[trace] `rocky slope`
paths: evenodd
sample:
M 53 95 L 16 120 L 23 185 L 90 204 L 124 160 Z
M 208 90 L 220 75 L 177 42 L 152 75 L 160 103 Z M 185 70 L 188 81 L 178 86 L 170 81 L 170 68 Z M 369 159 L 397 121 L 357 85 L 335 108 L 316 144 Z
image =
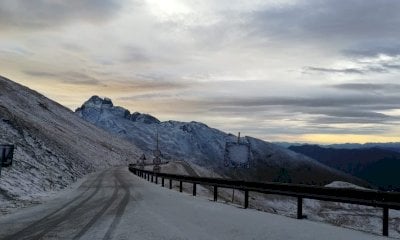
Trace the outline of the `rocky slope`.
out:
M 256 181 L 275 181 L 314 184 L 326 184 L 338 180 L 364 185 L 362 181 L 321 164 L 305 156 L 267 142 L 251 137 L 241 138 L 241 142 L 251 145 L 250 169 L 233 169 L 224 167 L 225 143 L 237 141 L 236 136 L 209 127 L 203 123 L 195 122 L 160 121 L 152 116 L 135 112 L 131 114 L 128 110 L 114 105 L 110 99 L 93 96 L 76 110 L 76 114 L 85 120 L 116 135 L 128 140 L 146 152 L 147 160 L 151 161 L 153 157 L 152 151 L 156 148 L 156 137 L 158 131 L 160 147 L 164 161 L 171 160 L 181 160 L 193 163 L 203 167 L 211 169 L 219 174 L 234 176 L 238 176 L 244 179 Z
M 15 144 L 14 165 L 10 168 L 3 168 L 0 180 L 0 210 L 5 211 L 11 207 L 19 206 L 40 200 L 40 196 L 46 195 L 50 191 L 62 189 L 83 175 L 98 169 L 114 165 L 127 164 L 128 159 L 135 159 L 142 152 L 132 144 L 108 133 L 81 119 L 68 109 L 27 88 L 0 76 L 0 144 Z

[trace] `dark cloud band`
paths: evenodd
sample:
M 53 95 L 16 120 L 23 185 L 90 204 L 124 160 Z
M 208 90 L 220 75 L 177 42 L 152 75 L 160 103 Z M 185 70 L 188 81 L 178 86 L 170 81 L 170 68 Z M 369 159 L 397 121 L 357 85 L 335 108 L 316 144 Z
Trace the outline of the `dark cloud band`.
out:
M 120 7 L 119 1 L 113 0 L 81 0 L 59 1 L 35 0 L 30 1 L 22 0 L 2 0 L 0 3 L 0 29 L 19 29 L 36 29 L 52 27 L 63 25 L 75 21 L 83 21 L 98 22 L 107 19 L 115 13 Z

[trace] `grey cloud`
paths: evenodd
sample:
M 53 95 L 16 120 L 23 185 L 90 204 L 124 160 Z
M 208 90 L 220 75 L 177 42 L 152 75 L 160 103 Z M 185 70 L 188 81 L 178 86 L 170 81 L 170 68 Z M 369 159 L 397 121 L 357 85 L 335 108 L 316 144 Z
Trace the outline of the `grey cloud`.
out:
M 386 124 L 377 123 L 379 124 L 372 124 L 369 122 L 359 122 L 355 121 L 353 122 L 357 127 L 350 128 L 346 127 L 332 126 L 332 124 L 337 124 L 341 123 L 345 124 L 349 123 L 344 121 L 342 122 L 338 121 L 338 119 L 332 118 L 320 117 L 322 118 L 315 118 L 309 121 L 309 125 L 307 130 L 304 132 L 309 133 L 313 133 L 320 134 L 318 133 L 333 134 L 380 134 L 388 131 L 391 127 Z M 369 125 L 361 125 L 365 123 Z
M 391 118 L 390 116 L 381 113 L 369 111 L 363 111 L 352 109 L 348 109 L 344 108 L 340 109 L 332 109 L 326 108 L 328 109 L 319 109 L 316 111 L 309 109 L 308 113 L 315 114 L 321 114 L 334 117 L 347 118 L 363 118 L 378 119 L 383 120 Z
M 309 123 L 324 125 L 329 124 L 382 124 L 386 125 L 390 124 L 390 121 L 380 118 L 357 117 L 351 118 L 347 117 L 345 118 L 326 116 L 322 117 L 316 117 L 309 121 Z M 394 118 L 393 121 L 395 120 Z M 399 120 L 398 118 L 397 121 Z
M 112 0 L 81 0 L 59 1 L 35 0 L 30 1 L 24 0 L 2 0 L 0 3 L 0 29 L 13 28 L 33 29 L 44 28 L 62 25 L 68 23 L 81 20 L 93 22 L 97 22 L 107 19 L 119 9 L 120 5 L 120 1 Z
M 354 74 L 364 74 L 365 72 L 365 70 L 357 68 L 345 68 L 341 69 L 331 68 L 311 67 L 307 67 L 305 68 L 306 72 L 310 71 L 312 72 L 316 72 L 333 73 L 337 73 Z
M 385 63 L 381 65 L 383 66 L 382 67 L 389 69 L 400 70 L 400 64 L 393 64 Z
M 30 51 L 25 48 L 18 46 L 14 46 L 12 47 L 7 47 L 0 49 L 0 54 L 3 55 L 21 56 L 27 57 L 25 56 L 30 56 L 34 55 L 34 53 Z
M 359 127 L 350 128 L 345 126 L 340 126 L 337 124 L 347 124 L 350 122 L 344 121 L 340 122 L 340 119 L 327 117 L 313 117 L 315 118 L 308 119 L 306 123 L 301 125 L 296 125 L 292 122 L 288 123 L 285 127 L 279 127 L 275 121 L 268 122 L 264 123 L 261 122 L 261 119 L 252 119 L 252 121 L 247 121 L 236 127 L 237 131 L 241 131 L 243 133 L 247 135 L 258 134 L 262 133 L 268 135 L 266 136 L 277 134 L 277 135 L 286 134 L 290 135 L 307 134 L 379 134 L 386 132 L 392 127 L 385 123 L 380 123 L 370 124 L 370 122 L 356 121 L 351 122 L 360 122 L 355 124 Z M 282 122 L 283 117 L 279 122 Z M 368 125 L 361 125 L 365 123 Z M 226 126 L 221 125 L 222 128 Z M 234 127 L 229 127 L 232 129 Z
M 85 74 L 80 72 L 69 71 L 63 72 L 57 72 L 39 71 L 25 70 L 24 73 L 30 76 L 37 77 L 54 78 L 66 83 L 78 84 L 91 85 L 103 85 L 104 87 L 116 85 L 117 86 L 138 91 L 151 91 L 172 90 L 186 88 L 188 84 L 175 81 L 162 80 L 158 79 L 131 79 L 115 80 L 111 82 L 105 79 L 116 77 L 111 74 L 103 79 L 98 78 L 94 77 L 89 74 Z M 124 98 L 123 100 L 136 100 L 146 98 L 139 95 L 135 95 L 133 96 Z M 146 93 L 145 96 L 150 97 Z
M 164 80 L 160 81 L 156 80 L 130 79 L 132 80 L 116 81 L 112 83 L 117 83 L 122 86 L 126 86 L 127 89 L 131 89 L 140 94 L 132 95 L 133 96 L 118 98 L 124 100 L 144 100 L 142 99 L 150 100 L 156 98 L 156 99 L 167 95 L 156 92 L 159 91 L 167 91 L 181 89 L 189 87 L 189 85 L 185 83 L 180 83 L 180 82 Z
M 314 115 L 310 121 L 309 119 L 309 123 L 316 124 L 324 125 L 329 124 L 372 124 L 389 125 L 400 122 L 399 117 L 391 116 L 370 110 L 360 110 L 353 107 L 343 107 L 341 108 L 313 109 L 307 108 L 301 111 L 308 114 Z
M 53 77 L 57 76 L 56 74 L 48 72 L 40 71 L 33 71 L 28 70 L 24 71 L 25 74 L 36 77 Z
M 93 85 L 100 84 L 99 80 L 91 76 L 78 72 L 71 72 L 73 71 L 55 73 L 51 72 L 39 71 L 33 71 L 27 70 L 23 72 L 29 76 L 38 77 L 53 78 L 58 79 L 66 83 L 80 84 L 89 85 Z
M 145 94 L 140 94 L 132 96 L 126 97 L 121 97 L 117 99 L 120 100 L 131 100 L 136 101 L 141 100 L 145 100 L 147 101 L 156 99 L 159 100 L 167 98 L 167 99 L 176 97 L 177 96 L 173 94 L 163 93 L 149 93 Z M 173 86 L 180 87 L 175 85 L 170 84 L 166 84 L 165 87 L 167 89 L 173 87 L 171 88 L 175 87 Z M 161 87 L 159 86 L 158 86 L 156 87 Z
M 364 67 L 356 68 L 334 68 L 312 67 L 305 67 L 304 70 L 305 73 L 313 72 L 328 73 L 332 73 L 353 74 L 359 74 L 380 73 L 388 73 L 388 72 L 400 70 L 400 65 L 396 64 L 386 63 L 377 63 L 373 64 L 364 64 L 365 66 Z
M 128 47 L 123 48 L 123 57 L 121 60 L 121 62 L 125 63 L 126 62 L 148 62 L 152 60 L 152 57 L 149 56 L 151 55 L 144 50 L 144 49 L 137 47 L 130 46 Z
M 388 104 L 400 109 L 400 96 L 392 96 L 388 97 L 382 96 L 334 96 L 330 97 L 310 98 L 299 97 L 297 98 L 285 97 L 270 97 L 258 98 L 236 99 L 226 99 L 219 101 L 216 98 L 213 102 L 217 104 L 224 104 L 236 106 L 292 106 L 315 107 L 333 107 L 357 105 L 365 105 L 372 106 L 380 104 Z
M 343 90 L 360 91 L 364 92 L 367 91 L 376 91 L 395 92 L 400 91 L 400 84 L 384 83 L 378 83 L 380 84 L 372 83 L 347 83 L 343 84 L 339 84 L 333 85 L 330 87 Z
M 286 107 L 286 110 L 280 109 L 279 113 L 279 108 L 269 107 L 268 108 L 260 106 L 256 107 L 239 107 L 225 106 L 223 107 L 214 107 L 209 110 L 217 113 L 222 113 L 232 115 L 239 115 L 244 114 L 248 115 L 253 113 L 257 115 L 261 115 L 263 117 L 268 116 L 268 119 L 278 119 L 287 118 L 291 113 L 298 112 L 314 115 L 323 115 L 335 118 L 341 118 L 345 121 L 349 121 L 349 119 L 370 119 L 382 121 L 394 120 L 391 116 L 384 114 L 376 112 L 365 110 L 356 110 L 349 108 L 342 107 L 340 108 L 331 107 L 327 108 L 322 108 L 302 107 L 296 106 L 292 109 L 290 106 Z
M 383 96 L 337 96 L 335 97 L 307 98 L 274 98 L 252 99 L 246 99 L 238 100 L 232 99 L 220 101 L 215 101 L 212 108 L 216 111 L 221 110 L 214 106 L 219 106 L 223 110 L 235 107 L 238 114 L 241 110 L 244 115 L 248 114 L 250 109 L 263 107 L 265 112 L 258 110 L 257 116 L 265 117 L 265 113 L 272 112 L 273 114 L 280 111 L 280 119 L 289 119 L 295 116 L 302 116 L 303 120 L 313 125 L 318 124 L 326 126 L 328 124 L 342 124 L 346 123 L 361 124 L 378 124 L 389 125 L 400 122 L 400 118 L 380 113 L 379 111 L 391 109 L 400 109 L 400 97 L 394 96 L 389 97 Z M 276 119 L 273 115 L 269 119 Z
M 400 119 L 384 114 L 375 111 L 371 109 L 364 109 L 358 110 L 351 106 L 345 107 L 347 106 L 318 108 L 305 106 L 292 106 L 288 105 L 283 108 L 270 106 L 262 107 L 218 107 L 211 108 L 210 111 L 216 114 L 220 114 L 236 116 L 252 116 L 261 119 L 277 120 L 282 119 L 289 119 L 293 121 L 297 121 L 295 117 L 298 113 L 302 114 L 306 114 L 310 116 L 312 120 L 306 120 L 313 124 L 355 123 L 373 123 L 375 124 L 388 123 L 400 120 Z M 372 108 L 376 108 L 373 105 Z
M 70 43 L 70 42 L 68 43 L 64 43 L 60 44 L 61 47 L 66 50 L 76 52 L 83 52 L 86 50 L 81 46 L 79 46 L 79 45 L 75 43 Z
M 370 41 L 372 40 L 358 42 L 358 44 L 348 49 L 343 50 L 342 52 L 346 55 L 352 57 L 376 57 L 381 54 L 394 57 L 400 55 L 400 45 L 396 39 L 396 41 L 390 40 L 383 40 L 377 39 L 373 41 Z
M 281 119 L 285 118 L 292 119 L 296 116 L 304 116 L 303 117 L 308 115 L 314 118 L 323 116 L 328 117 L 332 123 L 335 118 L 337 123 L 381 123 L 386 122 L 399 121 L 399 119 L 379 112 L 380 111 L 392 109 L 400 109 L 400 97 L 398 96 L 352 95 L 350 96 L 339 96 L 325 97 L 303 98 L 279 97 L 249 98 L 217 98 L 190 100 L 177 100 L 172 96 L 163 96 L 167 99 L 153 99 L 154 102 L 161 101 L 165 104 L 172 104 L 177 101 L 184 106 L 194 106 L 199 109 L 215 114 L 232 115 L 253 116 L 258 118 L 275 119 Z
M 400 2 L 388 0 L 378 1 L 344 0 L 333 1 L 311 0 L 283 7 L 278 7 L 271 9 L 256 11 L 250 18 L 250 22 L 254 29 L 254 34 L 265 34 L 270 37 L 292 37 L 297 40 L 313 38 L 346 41 L 362 40 L 365 39 L 390 37 L 395 38 L 400 35 L 398 30 L 400 25 Z

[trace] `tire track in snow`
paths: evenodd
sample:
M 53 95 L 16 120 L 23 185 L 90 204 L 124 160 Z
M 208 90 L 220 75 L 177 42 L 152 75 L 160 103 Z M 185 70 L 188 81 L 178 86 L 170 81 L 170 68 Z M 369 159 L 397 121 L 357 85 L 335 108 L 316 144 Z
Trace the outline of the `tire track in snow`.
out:
M 71 207 L 67 213 L 57 218 L 56 216 L 54 220 L 50 220 L 45 226 L 44 225 L 40 233 L 29 238 L 31 240 L 38 240 L 40 239 L 55 228 L 57 226 L 63 222 L 68 220 L 74 212 L 81 208 L 82 206 L 90 200 L 98 193 L 101 188 L 101 185 L 104 179 L 104 174 L 102 174 L 102 178 L 101 179 L 96 186 L 96 188 L 94 192 L 93 192 L 87 197 L 83 200 L 77 205 L 73 207 Z
M 112 195 L 110 199 L 106 202 L 101 210 L 94 216 L 92 218 L 80 231 L 80 232 L 73 237 L 74 240 L 80 239 L 97 221 L 110 207 L 114 202 L 117 199 L 118 195 L 119 187 L 115 179 L 114 180 L 114 190 Z
M 100 179 L 102 179 L 105 174 L 105 171 L 104 171 L 98 175 L 83 192 L 74 198 L 70 201 L 63 205 L 59 208 L 49 214 L 34 222 L 29 225 L 21 230 L 11 235 L 7 236 L 5 236 L 3 240 L 29 239 L 31 238 L 27 238 L 26 239 L 27 235 L 37 232 L 38 227 L 39 228 L 44 226 L 41 226 L 51 221 L 52 217 L 66 208 L 84 196 L 94 185 Z
M 129 185 L 126 184 L 121 178 L 118 174 L 114 173 L 114 175 L 119 182 L 120 184 L 123 188 L 125 192 L 123 199 L 122 199 L 117 207 L 116 214 L 104 237 L 103 240 L 107 240 L 111 239 L 114 232 L 116 228 L 119 224 L 124 213 L 126 207 L 129 202 L 130 198 L 130 192 Z

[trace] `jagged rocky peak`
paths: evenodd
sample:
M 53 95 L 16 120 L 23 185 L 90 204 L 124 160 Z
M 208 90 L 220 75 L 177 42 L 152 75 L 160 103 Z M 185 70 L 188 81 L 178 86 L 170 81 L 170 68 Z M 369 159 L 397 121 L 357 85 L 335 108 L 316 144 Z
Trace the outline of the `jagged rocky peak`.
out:
M 103 98 L 103 99 L 96 95 L 95 95 L 91 97 L 82 105 L 84 106 L 107 107 L 113 107 L 113 105 L 112 100 L 106 97 Z
M 129 110 L 119 106 L 114 106 L 112 100 L 106 97 L 102 98 L 96 95 L 91 97 L 79 108 L 75 112 L 81 117 L 86 116 L 90 119 L 98 119 L 102 115 L 106 117 L 110 115 L 114 117 L 118 117 L 130 120 L 134 122 L 140 122 L 148 124 L 157 123 L 161 123 L 158 119 L 148 114 L 138 113 L 140 112 L 135 112 L 131 114 Z
M 148 114 L 144 114 L 137 112 L 135 112 L 130 115 L 130 120 L 137 122 L 140 122 L 149 124 L 156 123 L 160 123 L 160 121 L 156 118 Z

